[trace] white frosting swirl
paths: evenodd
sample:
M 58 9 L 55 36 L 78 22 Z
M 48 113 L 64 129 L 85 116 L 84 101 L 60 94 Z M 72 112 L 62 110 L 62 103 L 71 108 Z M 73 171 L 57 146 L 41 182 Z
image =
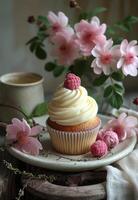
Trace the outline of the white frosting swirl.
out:
M 87 92 L 85 88 L 81 86 L 78 89 L 74 90 L 70 90 L 65 88 L 61 85 L 57 90 L 55 93 L 53 98 L 51 102 L 49 103 L 48 108 L 49 115 L 51 120 L 61 125 L 76 125 L 87 121 L 93 118 L 97 115 L 98 107 L 96 102 L 92 97 L 88 96 Z

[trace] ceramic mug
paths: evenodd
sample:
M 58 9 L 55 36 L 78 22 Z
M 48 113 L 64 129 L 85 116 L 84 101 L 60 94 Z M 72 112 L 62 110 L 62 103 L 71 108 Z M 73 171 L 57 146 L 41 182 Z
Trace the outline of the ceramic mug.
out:
M 27 114 L 31 114 L 34 108 L 39 104 L 43 102 L 44 102 L 44 94 L 43 83 L 43 79 L 41 75 L 35 73 L 25 72 L 17 72 L 15 73 L 11 73 L 2 75 L 0 78 L 0 121 L 7 122 L 8 122 L 14 117 L 22 118 L 25 116 L 22 116 L 20 112 L 12 108 L 4 106 L 5 105 L 10 105 L 10 106 L 25 110 Z

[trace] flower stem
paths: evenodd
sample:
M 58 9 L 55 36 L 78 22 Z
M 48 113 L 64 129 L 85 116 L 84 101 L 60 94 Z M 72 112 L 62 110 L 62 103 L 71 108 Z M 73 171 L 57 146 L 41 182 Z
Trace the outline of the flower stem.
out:
M 11 108 L 18 111 L 19 112 L 24 115 L 25 118 L 28 119 L 28 116 L 20 109 L 12 105 L 6 104 L 4 104 L 0 103 L 0 106 L 3 107 Z

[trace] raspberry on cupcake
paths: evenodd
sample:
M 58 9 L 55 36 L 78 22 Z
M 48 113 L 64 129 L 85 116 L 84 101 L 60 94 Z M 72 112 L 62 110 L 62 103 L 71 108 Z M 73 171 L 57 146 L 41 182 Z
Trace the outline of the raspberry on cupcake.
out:
M 71 90 L 78 89 L 81 84 L 81 81 L 79 77 L 72 73 L 68 73 L 66 76 L 66 78 L 64 82 L 64 87 Z

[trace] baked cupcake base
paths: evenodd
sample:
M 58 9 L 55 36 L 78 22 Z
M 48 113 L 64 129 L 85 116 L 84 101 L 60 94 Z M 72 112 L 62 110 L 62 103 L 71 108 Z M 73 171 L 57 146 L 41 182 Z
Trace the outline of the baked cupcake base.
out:
M 97 116 L 95 120 L 96 123 L 93 124 L 94 126 L 88 129 L 83 130 L 79 130 L 78 127 L 80 128 L 81 124 L 77 127 L 77 132 L 76 130 L 76 126 L 71 130 L 67 127 L 65 127 L 69 129 L 64 130 L 59 130 L 55 129 L 55 127 L 53 128 L 49 122 L 48 120 L 47 124 L 47 128 L 50 135 L 52 144 L 56 151 L 61 153 L 64 154 L 74 155 L 78 155 L 86 153 L 90 150 L 90 146 L 95 142 L 99 128 L 100 128 L 101 122 L 99 118 Z M 71 131 L 66 131 L 69 130 Z M 63 129 L 63 127 L 61 128 Z
M 96 118 L 92 118 L 92 119 L 82 123 L 76 125 L 66 126 L 65 126 L 58 124 L 55 122 L 51 120 L 50 119 L 49 117 L 47 120 L 47 124 L 54 129 L 62 131 L 74 132 L 87 130 L 97 127 L 97 124 L 98 126 L 100 122 L 100 118 L 98 117 L 94 117 Z

